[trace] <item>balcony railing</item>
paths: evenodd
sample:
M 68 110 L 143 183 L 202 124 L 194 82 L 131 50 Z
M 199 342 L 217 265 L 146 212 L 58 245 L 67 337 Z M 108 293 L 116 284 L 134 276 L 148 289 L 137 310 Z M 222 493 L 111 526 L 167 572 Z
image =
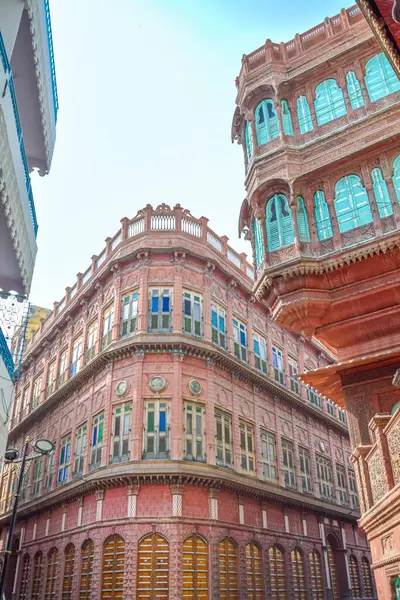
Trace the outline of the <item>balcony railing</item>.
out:
M 151 205 L 147 205 L 145 209 L 139 211 L 132 220 L 122 219 L 122 227 L 111 239 L 107 241 L 107 245 L 98 256 L 94 257 L 91 267 L 85 270 L 83 274 L 78 274 L 78 280 L 71 288 L 67 288 L 67 295 L 55 304 L 55 308 L 42 323 L 41 328 L 35 332 L 26 346 L 27 355 L 45 330 L 49 329 L 56 321 L 59 315 L 68 308 L 72 300 L 78 296 L 81 289 L 90 283 L 97 272 L 102 269 L 116 250 L 125 242 L 146 234 L 175 231 L 190 238 L 196 238 L 199 243 L 204 243 L 209 248 L 223 256 L 249 280 L 249 284 L 253 285 L 255 276 L 253 266 L 247 262 L 245 253 L 238 254 L 228 245 L 226 236 L 220 237 L 207 226 L 208 220 L 204 217 L 197 219 L 191 215 L 189 211 L 182 208 L 179 204 L 172 208 L 167 205 L 163 204 L 154 209 Z
M 31 183 L 30 179 L 29 170 L 22 133 L 22 131 L 19 114 L 11 67 L 7 55 L 2 35 L 0 31 L 0 55 L 11 99 L 20 152 L 24 174 L 25 184 L 28 196 L 30 212 L 33 224 L 34 234 L 36 238 L 38 227 Z

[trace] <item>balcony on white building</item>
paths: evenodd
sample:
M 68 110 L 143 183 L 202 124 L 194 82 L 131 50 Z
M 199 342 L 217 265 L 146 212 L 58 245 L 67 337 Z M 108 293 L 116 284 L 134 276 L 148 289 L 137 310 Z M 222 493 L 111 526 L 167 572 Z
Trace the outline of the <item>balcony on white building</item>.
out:
M 48 0 L 1 0 L 0 7 L 0 289 L 7 291 L 12 290 L 24 295 L 29 292 L 37 249 L 36 236 L 38 227 L 30 179 L 31 169 L 38 169 L 41 176 L 49 172 L 54 147 L 58 104 L 49 5 Z

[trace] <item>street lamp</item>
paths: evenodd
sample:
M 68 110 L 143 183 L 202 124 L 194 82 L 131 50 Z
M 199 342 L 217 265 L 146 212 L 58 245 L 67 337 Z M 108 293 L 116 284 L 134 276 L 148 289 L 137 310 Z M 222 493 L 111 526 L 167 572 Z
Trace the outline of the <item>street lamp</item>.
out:
M 35 453 L 30 456 L 27 456 L 29 445 L 31 441 L 28 436 L 25 441 L 21 459 L 19 459 L 19 450 L 12 448 L 7 449 L 5 453 L 5 461 L 8 463 L 20 463 L 20 468 L 17 487 L 13 507 L 4 555 L 4 559 L 0 582 L 0 598 L 3 598 L 3 591 L 7 567 L 8 559 L 11 553 L 13 531 L 15 526 L 21 487 L 25 469 L 25 463 L 41 456 L 50 455 L 54 450 L 55 446 L 51 441 L 44 439 L 36 440 L 33 446 Z

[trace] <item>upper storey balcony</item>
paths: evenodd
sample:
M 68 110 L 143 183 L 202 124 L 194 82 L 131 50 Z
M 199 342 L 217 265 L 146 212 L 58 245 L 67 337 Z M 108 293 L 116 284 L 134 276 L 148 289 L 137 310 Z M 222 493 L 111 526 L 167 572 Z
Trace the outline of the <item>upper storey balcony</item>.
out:
M 18 0 L 5 0 L 0 7 L 0 87 L 2 91 L 0 101 L 0 288 L 7 291 L 13 290 L 21 294 L 29 293 L 37 249 L 36 238 L 38 226 L 29 172 L 36 167 L 41 175 L 49 172 L 55 141 L 55 133 L 58 105 L 49 6 L 47 0 L 30 0 L 24 4 Z
M 380 50 L 358 8 L 354 7 L 337 15 L 291 41 L 277 45 L 268 40 L 263 47 L 243 58 L 241 72 L 237 80 L 238 92 L 232 130 L 232 138 L 242 145 L 245 157 L 246 173 L 245 183 L 249 200 L 257 203 L 257 195 L 263 192 L 270 181 L 280 178 L 291 184 L 303 175 L 328 166 L 334 167 L 339 161 L 391 137 L 393 133 L 393 124 L 399 117 L 400 83 L 385 55 Z

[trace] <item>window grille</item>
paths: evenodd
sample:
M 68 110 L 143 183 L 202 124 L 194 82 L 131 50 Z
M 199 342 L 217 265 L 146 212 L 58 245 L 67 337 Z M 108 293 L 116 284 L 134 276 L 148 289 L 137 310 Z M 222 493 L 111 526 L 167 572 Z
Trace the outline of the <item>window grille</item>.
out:
M 122 301 L 121 320 L 120 336 L 125 337 L 134 334 L 137 330 L 138 306 L 138 302 L 139 296 L 138 292 L 134 292 L 123 297 Z
M 113 535 L 104 543 L 103 550 L 103 560 L 101 586 L 101 600 L 123 600 L 124 575 L 125 557 L 125 541 L 118 535 Z
M 149 600 L 167 600 L 169 596 L 169 545 L 166 539 L 160 535 L 156 534 L 152 534 L 147 536 L 140 541 L 138 546 L 137 575 L 137 597 Z
M 90 469 L 94 469 L 100 466 L 102 457 L 102 451 L 104 443 L 103 439 L 104 431 L 104 411 L 94 417 L 92 423 L 92 437 L 91 452 Z
M 147 459 L 169 458 L 169 430 L 170 426 L 169 419 L 169 407 L 166 401 L 149 401 L 145 403 L 144 419 L 144 449 L 143 458 Z
M 266 431 L 261 431 L 262 460 L 263 468 L 263 478 L 270 481 L 278 481 L 278 467 L 277 460 L 276 443 L 276 439 L 274 434 Z
M 227 467 L 232 467 L 233 463 L 233 451 L 232 428 L 232 416 L 217 410 L 215 414 L 216 426 L 216 465 Z
M 226 537 L 219 543 L 219 590 L 220 598 L 230 598 L 235 599 L 239 597 L 238 580 L 238 561 L 237 548 L 233 541 Z
M 260 600 L 264 598 L 263 573 L 260 547 L 253 543 L 248 543 L 246 546 L 246 567 L 247 589 L 247 600 Z
M 204 462 L 206 458 L 205 448 L 206 448 L 205 439 L 206 441 L 205 410 L 204 406 L 194 403 L 185 402 L 184 407 L 184 459 Z
M 190 292 L 185 291 L 183 294 L 183 332 L 198 337 L 202 337 L 203 333 L 202 326 L 202 298 L 200 295 Z

